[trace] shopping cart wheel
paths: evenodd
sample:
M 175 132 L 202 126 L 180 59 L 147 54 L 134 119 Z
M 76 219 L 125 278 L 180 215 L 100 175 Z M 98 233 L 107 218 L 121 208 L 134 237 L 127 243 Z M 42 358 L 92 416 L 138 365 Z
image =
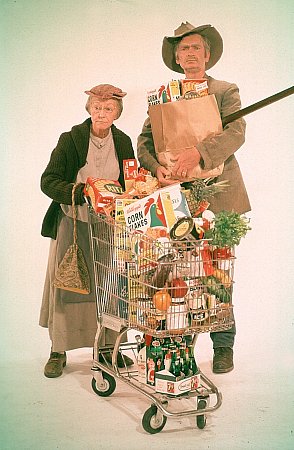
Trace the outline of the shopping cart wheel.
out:
M 206 425 L 206 415 L 204 414 L 200 415 L 197 415 L 196 418 L 197 426 L 199 429 L 203 429 Z M 198 399 L 197 406 L 197 411 L 201 410 L 206 408 L 207 404 L 207 400 L 204 398 L 200 398 L 202 399 Z
M 145 413 L 142 419 L 142 425 L 145 431 L 151 434 L 154 434 L 160 432 L 164 427 L 166 423 L 167 419 L 167 417 L 162 414 L 155 405 L 152 405 Z
M 116 382 L 114 378 L 112 376 L 105 372 L 101 371 L 101 381 L 96 380 L 95 376 L 92 379 L 92 388 L 95 393 L 100 396 L 105 397 L 110 396 L 114 391 L 116 387 Z

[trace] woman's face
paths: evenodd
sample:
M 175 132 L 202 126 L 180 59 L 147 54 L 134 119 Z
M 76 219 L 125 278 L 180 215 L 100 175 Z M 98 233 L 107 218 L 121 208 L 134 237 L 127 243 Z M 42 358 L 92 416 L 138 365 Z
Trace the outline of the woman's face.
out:
M 92 123 L 92 127 L 94 134 L 98 135 L 104 136 L 106 131 L 110 128 L 114 121 L 118 116 L 118 105 L 116 101 L 112 99 L 106 100 L 100 100 L 93 98 L 91 101 L 89 109 L 91 117 Z

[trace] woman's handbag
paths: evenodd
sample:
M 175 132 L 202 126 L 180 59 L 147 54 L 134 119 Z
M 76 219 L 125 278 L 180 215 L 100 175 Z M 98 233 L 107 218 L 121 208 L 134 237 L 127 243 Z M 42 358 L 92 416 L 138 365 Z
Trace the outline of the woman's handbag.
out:
M 77 244 L 77 225 L 76 210 L 74 196 L 75 189 L 77 185 L 75 184 L 72 190 L 72 204 L 73 226 L 73 244 L 68 248 L 57 270 L 53 284 L 57 288 L 83 294 L 90 294 L 90 277 L 84 256 L 82 251 Z

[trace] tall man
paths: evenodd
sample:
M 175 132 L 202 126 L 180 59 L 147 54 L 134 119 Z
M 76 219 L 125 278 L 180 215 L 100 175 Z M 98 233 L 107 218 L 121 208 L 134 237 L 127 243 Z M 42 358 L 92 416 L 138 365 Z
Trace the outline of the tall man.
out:
M 210 202 L 210 209 L 216 213 L 222 210 L 235 211 L 241 214 L 250 211 L 250 204 L 239 166 L 234 154 L 245 141 L 245 122 L 243 118 L 237 120 L 226 125 L 221 133 L 207 138 L 182 152 L 174 158 L 175 162 L 171 173 L 157 161 L 151 128 L 150 119 L 146 118 L 142 131 L 138 139 L 138 158 L 141 165 L 156 175 L 162 185 L 167 185 L 173 183 L 175 179 L 189 178 L 191 170 L 200 163 L 201 167 L 207 171 L 215 168 L 224 162 L 224 171 L 215 181 L 228 180 L 229 186 L 225 192 L 218 193 Z M 187 22 L 182 24 L 174 31 L 174 36 L 164 37 L 162 48 L 163 61 L 171 70 L 185 74 L 186 79 L 207 79 L 209 93 L 215 95 L 221 118 L 235 112 L 241 108 L 241 104 L 238 87 L 234 84 L 214 79 L 206 74 L 206 70 L 214 66 L 221 57 L 223 50 L 223 41 L 217 30 L 209 24 L 196 27 Z M 210 333 L 214 349 L 213 364 L 213 372 L 218 373 L 224 373 L 233 370 L 233 349 L 236 331 L 234 325 L 230 330 Z

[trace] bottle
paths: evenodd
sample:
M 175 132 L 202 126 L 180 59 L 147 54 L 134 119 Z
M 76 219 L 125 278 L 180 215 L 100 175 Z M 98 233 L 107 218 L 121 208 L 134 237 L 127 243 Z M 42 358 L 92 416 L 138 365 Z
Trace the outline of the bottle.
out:
M 166 337 L 165 339 L 164 337 L 164 347 L 168 348 L 169 350 L 171 343 L 172 345 L 172 341 L 170 337 Z
M 164 359 L 164 366 L 165 370 L 170 371 L 171 361 L 171 353 L 169 352 L 167 352 Z
M 147 373 L 146 354 L 146 346 L 141 348 L 138 354 L 137 360 L 138 372 L 138 380 L 141 382 L 146 383 L 147 379 Z
M 180 368 L 183 373 L 184 373 L 184 368 L 186 357 L 185 351 L 185 347 L 181 344 L 180 351 Z
M 177 359 L 175 362 L 174 376 L 175 375 L 177 377 L 179 377 L 181 374 L 180 361 Z
M 171 355 L 171 359 L 170 368 L 169 370 L 171 374 L 175 375 L 176 367 L 175 363 L 177 360 L 177 355 L 175 350 L 172 350 Z
M 194 375 L 198 373 L 198 369 L 194 356 L 193 348 L 191 347 L 189 347 L 189 368 L 190 370 L 192 375 Z
M 189 367 L 189 368 L 191 372 L 193 375 L 197 374 L 198 370 L 198 368 L 195 360 L 193 356 L 191 358 L 190 356 Z
M 135 337 L 137 344 L 137 353 L 139 353 L 141 349 L 145 346 L 145 341 L 144 337 L 140 335 L 136 335 Z
M 168 352 L 168 348 L 165 346 L 163 346 L 161 347 L 162 351 L 162 357 L 164 361 L 166 355 Z
M 182 370 L 182 371 L 186 377 L 189 376 L 190 372 L 189 363 L 189 350 L 187 347 L 185 350 L 185 355 L 183 359 Z
M 156 373 L 158 371 L 160 371 L 164 369 L 164 359 L 163 361 L 162 357 L 159 356 L 156 360 L 156 365 L 155 369 Z

